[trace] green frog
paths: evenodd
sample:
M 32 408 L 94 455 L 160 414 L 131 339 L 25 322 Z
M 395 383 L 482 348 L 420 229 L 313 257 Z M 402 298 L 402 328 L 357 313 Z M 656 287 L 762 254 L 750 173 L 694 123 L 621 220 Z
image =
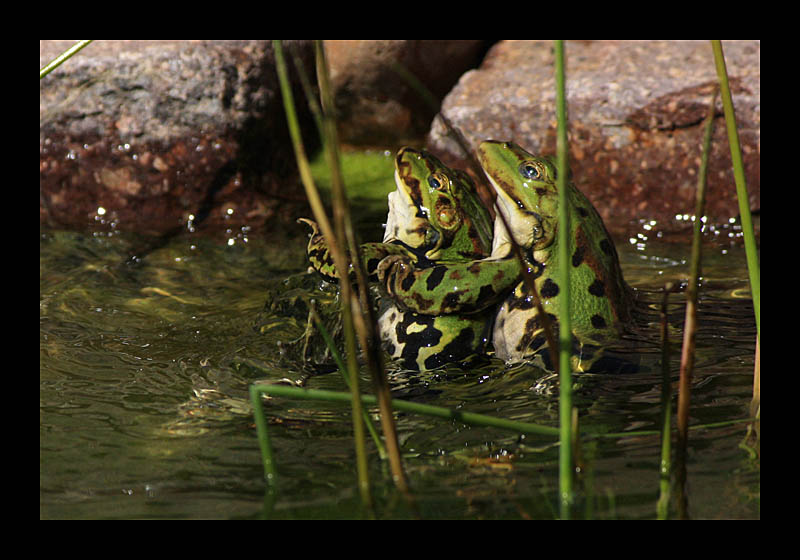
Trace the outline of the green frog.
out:
M 365 243 L 359 247 L 361 259 L 370 278 L 375 281 L 379 262 L 390 256 L 406 259 L 420 269 L 430 269 L 439 263 L 471 262 L 489 256 L 492 244 L 492 217 L 480 200 L 473 182 L 463 171 L 448 168 L 433 155 L 423 150 L 402 148 L 395 157 L 395 181 L 397 189 L 388 195 L 389 209 L 383 243 Z M 383 297 L 378 324 L 386 351 L 407 369 L 428 370 L 484 353 L 494 312 L 491 308 L 470 314 L 428 314 L 400 310 L 389 297 Z M 313 228 L 308 247 L 309 260 L 314 268 L 327 279 L 335 281 L 339 278 L 327 247 L 315 224 L 309 220 L 302 220 Z
M 378 276 L 400 307 L 422 313 L 449 313 L 481 310 L 496 304 L 501 299 L 491 337 L 496 355 L 507 362 L 538 361 L 548 369 L 552 368 L 539 314 L 526 285 L 521 280 L 521 264 L 513 254 L 511 236 L 524 252 L 526 265 L 532 274 L 545 311 L 556 327 L 559 309 L 564 304 L 556 275 L 559 266 L 570 266 L 571 317 L 574 342 L 572 365 L 575 371 L 594 371 L 603 367 L 601 350 L 608 342 L 619 339 L 622 327 L 631 320 L 632 292 L 623 279 L 615 246 L 600 217 L 586 197 L 568 179 L 569 263 L 559 263 L 557 250 L 558 200 L 555 165 L 551 159 L 534 156 L 512 142 L 485 141 L 478 147 L 478 160 L 497 194 L 496 206 L 512 231 L 507 230 L 499 215 L 496 220 L 491 258 L 451 265 L 442 274 L 445 279 L 459 278 L 459 295 L 448 299 L 440 293 L 427 293 L 425 279 L 431 273 L 417 268 L 403 255 L 390 256 L 379 264 Z

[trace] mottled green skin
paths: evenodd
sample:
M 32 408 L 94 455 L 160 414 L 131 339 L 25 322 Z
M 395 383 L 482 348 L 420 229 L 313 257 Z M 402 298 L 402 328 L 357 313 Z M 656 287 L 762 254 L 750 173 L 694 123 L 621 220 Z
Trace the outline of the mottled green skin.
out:
M 455 284 L 454 278 L 459 278 L 459 293 L 448 299 L 437 292 L 437 301 L 418 290 L 434 272 L 418 270 L 402 256 L 392 256 L 380 262 L 378 276 L 389 284 L 394 298 L 405 308 L 424 313 L 460 312 L 486 308 L 503 299 L 498 309 L 492 337 L 496 355 L 507 362 L 527 361 L 537 357 L 547 361 L 546 343 L 537 309 L 519 273 L 520 267 L 511 250 L 511 236 L 524 251 L 527 263 L 536 278 L 535 284 L 544 308 L 556 326 L 559 309 L 564 304 L 555 274 L 560 266 L 570 266 L 570 312 L 576 355 L 572 363 L 576 371 L 587 371 L 599 359 L 601 348 L 610 341 L 618 339 L 622 328 L 631 318 L 631 291 L 623 279 L 615 247 L 599 215 L 585 196 L 568 180 L 567 193 L 569 224 L 569 263 L 559 263 L 557 250 L 558 198 L 555 167 L 550 159 L 534 156 L 513 143 L 488 141 L 480 145 L 477 154 L 482 167 L 497 193 L 497 207 L 512 231 L 506 229 L 500 216 L 496 219 L 492 254 L 489 259 L 450 265 L 438 274 Z M 506 291 L 509 285 L 514 287 L 510 294 Z
M 492 221 L 489 213 L 480 201 L 472 181 L 462 172 L 448 168 L 426 151 L 403 148 L 397 154 L 395 177 L 397 189 L 389 195 L 389 214 L 383 243 L 368 243 L 360 247 L 362 262 L 373 279 L 378 263 L 387 256 L 403 258 L 421 268 L 430 268 L 438 261 L 455 262 L 470 261 L 488 256 L 491 249 Z M 484 351 L 488 340 L 493 311 L 467 315 L 455 314 L 436 316 L 399 310 L 391 298 L 386 298 L 378 322 L 385 348 L 392 357 L 399 359 L 405 368 L 424 370 L 433 369 L 447 363 L 460 361 Z M 322 237 L 315 229 L 308 247 L 309 258 L 313 267 L 328 279 L 336 280 L 338 276 Z

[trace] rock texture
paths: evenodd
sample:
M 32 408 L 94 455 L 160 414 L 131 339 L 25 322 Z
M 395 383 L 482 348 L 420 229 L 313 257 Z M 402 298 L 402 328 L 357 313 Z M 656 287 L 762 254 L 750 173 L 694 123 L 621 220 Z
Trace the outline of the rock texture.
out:
M 40 81 L 40 223 L 50 226 L 163 233 L 190 227 L 214 233 L 285 223 L 308 212 L 286 127 L 271 41 L 97 41 Z M 570 157 L 575 182 L 595 204 L 611 230 L 620 233 L 683 231 L 693 210 L 704 118 L 717 77 L 708 41 L 570 41 L 566 43 Z M 432 94 L 433 105 L 444 97 L 441 113 L 461 132 L 471 152 L 482 139 L 512 139 L 533 152 L 555 153 L 555 92 L 551 41 L 499 41 L 473 41 L 325 41 L 342 141 L 395 149 L 399 142 L 423 143 L 415 136 L 428 132 L 428 146 L 452 166 L 467 167 L 467 159 L 438 118 L 428 127 L 435 110 L 403 73 L 407 71 Z M 733 92 L 752 210 L 760 210 L 760 43 L 756 41 L 723 42 Z M 707 214 L 712 225 L 725 227 L 738 212 L 726 133 L 719 100 L 709 174 Z M 285 48 L 294 78 L 294 53 L 315 82 L 313 44 L 308 41 L 288 41 Z M 310 154 L 317 134 L 299 86 L 295 97 Z M 41 41 L 41 67 L 74 43 L 69 41 Z
M 570 160 L 576 183 L 597 206 L 610 229 L 628 234 L 645 224 L 662 232 L 682 230 L 689 224 L 683 216 L 693 214 L 702 136 L 702 125 L 717 77 L 709 41 L 567 41 L 566 46 Z M 467 72 L 443 103 L 442 112 L 466 139 L 472 149 L 484 139 L 513 140 L 535 153 L 555 154 L 555 95 L 552 41 L 500 41 L 490 50 L 479 69 Z M 722 42 L 733 92 L 752 210 L 760 210 L 760 43 L 756 41 Z M 712 224 L 727 224 L 738 212 L 726 130 L 719 101 L 708 177 L 707 214 Z M 453 164 L 466 165 L 463 153 L 438 118 L 429 135 L 429 145 Z
M 200 227 L 217 231 L 240 227 L 256 227 L 271 222 L 286 205 L 305 205 L 305 196 L 296 178 L 296 167 L 286 127 L 270 41 L 97 41 L 40 81 L 40 223 L 58 227 L 116 229 L 162 233 L 185 227 Z M 71 41 L 41 41 L 40 67 L 71 45 Z M 313 69 L 313 49 L 309 42 L 288 42 L 285 51 L 299 55 L 308 69 Z
M 478 65 L 490 42 L 481 40 L 327 40 L 325 46 L 329 63 L 341 138 L 344 142 L 384 146 L 419 138 L 428 131 L 439 104 L 464 72 Z M 418 80 L 433 98 L 429 104 L 412 80 Z M 408 74 L 414 78 L 409 81 Z

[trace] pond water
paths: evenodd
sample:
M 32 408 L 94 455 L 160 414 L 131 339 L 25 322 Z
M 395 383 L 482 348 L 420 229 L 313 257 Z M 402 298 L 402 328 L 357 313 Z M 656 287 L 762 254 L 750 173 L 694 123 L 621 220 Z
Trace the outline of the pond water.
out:
M 293 344 L 305 327 L 304 281 L 306 232 L 299 227 L 265 241 L 240 235 L 219 242 L 187 234 L 156 247 L 135 236 L 40 232 L 40 518 L 159 518 L 361 518 L 348 405 L 284 399 L 265 403 L 281 482 L 277 492 L 267 492 L 247 389 L 252 382 L 303 379 L 310 388 L 345 390 L 338 373 L 307 376 Z M 400 413 L 398 427 L 406 468 L 422 519 L 556 518 L 558 448 L 548 439 Z M 755 331 L 742 248 L 711 242 L 706 246 L 697 362 L 692 393 L 691 424 L 702 424 L 747 417 L 751 395 Z M 397 396 L 437 405 L 556 426 L 558 415 L 557 389 L 533 366 L 506 368 L 496 361 L 470 371 L 452 367 L 422 376 L 389 369 Z M 604 519 L 654 518 L 658 492 L 659 436 L 586 441 L 576 516 Z M 692 431 L 688 459 L 689 514 L 694 518 L 760 518 L 760 460 L 741 447 L 744 424 Z M 614 432 L 659 428 L 661 388 L 657 346 L 644 343 L 641 352 L 654 368 L 638 374 L 581 377 L 575 395 L 582 428 Z M 618 241 L 624 272 L 643 302 L 656 305 L 663 282 L 686 276 L 688 246 Z M 370 474 L 378 518 L 410 518 L 370 441 Z M 670 305 L 673 347 L 679 348 L 683 295 L 675 294 Z M 657 341 L 658 313 L 653 307 L 642 324 Z M 679 362 L 675 354 L 671 368 L 676 382 Z M 362 371 L 362 389 L 370 391 L 368 377 Z

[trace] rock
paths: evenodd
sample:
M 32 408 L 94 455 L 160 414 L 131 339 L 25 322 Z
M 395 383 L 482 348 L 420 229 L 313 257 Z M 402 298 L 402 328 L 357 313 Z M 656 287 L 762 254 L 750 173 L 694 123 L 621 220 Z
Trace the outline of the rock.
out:
M 567 41 L 566 46 L 570 160 L 576 184 L 591 199 L 612 232 L 630 234 L 646 226 L 664 233 L 683 230 L 690 224 L 683 216 L 694 214 L 696 181 L 701 154 L 703 121 L 717 77 L 709 41 Z M 552 41 L 505 41 L 495 44 L 478 69 L 466 73 L 443 103 L 442 112 L 463 135 L 472 150 L 484 139 L 513 140 L 534 153 L 555 154 L 556 144 L 555 94 Z M 743 153 L 751 209 L 760 210 L 760 41 L 734 41 L 723 43 Z M 719 99 L 708 176 L 706 212 L 712 224 L 725 224 L 739 213 L 721 104 Z M 429 135 L 429 146 L 452 164 L 465 166 L 465 158 L 455 141 L 448 137 L 441 120 L 437 118 Z
M 384 146 L 421 137 L 429 130 L 431 122 L 438 109 L 438 104 L 465 71 L 476 66 L 490 42 L 478 40 L 330 40 L 325 42 L 341 140 L 348 143 Z M 412 74 L 433 94 L 436 107 L 432 107 L 402 74 L 402 67 Z
M 56 227 L 111 229 L 162 233 L 185 227 L 215 230 L 263 226 L 279 220 L 278 209 L 290 205 L 306 207 L 305 195 L 299 183 L 275 70 L 271 41 L 96 41 L 40 81 L 40 223 Z M 73 44 L 69 41 L 40 41 L 40 68 Z M 313 69 L 313 48 L 309 41 L 288 41 L 283 51 L 298 54 L 308 69 Z M 296 104 L 304 122 L 310 122 L 298 88 Z M 281 212 L 290 218 L 297 212 Z

